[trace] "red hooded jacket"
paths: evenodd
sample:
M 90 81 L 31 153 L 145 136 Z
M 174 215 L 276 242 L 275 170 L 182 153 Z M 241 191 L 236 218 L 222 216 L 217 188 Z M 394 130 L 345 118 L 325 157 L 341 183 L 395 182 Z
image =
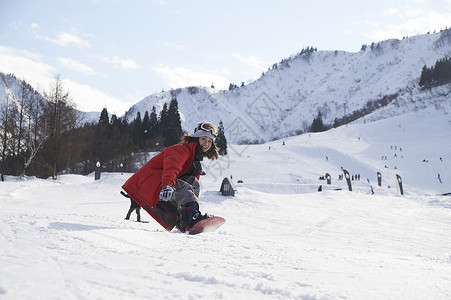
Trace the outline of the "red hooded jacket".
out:
M 163 186 L 167 185 L 174 186 L 176 179 L 185 173 L 192 164 L 195 154 L 196 147 L 198 143 L 193 142 L 191 143 L 180 143 L 165 149 L 151 159 L 133 175 L 128 179 L 122 187 L 128 195 L 144 208 L 149 207 L 153 208 L 158 202 L 160 192 Z M 199 175 L 195 176 L 199 179 Z

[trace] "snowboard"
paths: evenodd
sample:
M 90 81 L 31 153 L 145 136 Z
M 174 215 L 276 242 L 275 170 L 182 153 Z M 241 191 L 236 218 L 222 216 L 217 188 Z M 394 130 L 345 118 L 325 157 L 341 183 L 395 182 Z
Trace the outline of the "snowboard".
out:
M 192 227 L 190 229 L 188 233 L 191 235 L 194 235 L 199 234 L 205 232 L 210 232 L 215 230 L 224 224 L 226 220 L 221 217 L 215 216 L 203 220 L 197 223 Z

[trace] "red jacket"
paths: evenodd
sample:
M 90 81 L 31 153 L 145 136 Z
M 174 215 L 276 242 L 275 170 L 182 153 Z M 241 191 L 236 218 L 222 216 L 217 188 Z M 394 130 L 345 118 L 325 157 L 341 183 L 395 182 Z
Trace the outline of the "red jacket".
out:
M 162 187 L 166 185 L 174 186 L 176 179 L 185 173 L 192 164 L 195 154 L 197 143 L 193 142 L 191 143 L 180 143 L 165 149 L 151 159 L 132 176 L 128 179 L 122 187 L 130 197 L 140 204 L 144 208 L 149 207 L 153 207 L 157 204 Z M 195 176 L 199 179 L 199 175 Z

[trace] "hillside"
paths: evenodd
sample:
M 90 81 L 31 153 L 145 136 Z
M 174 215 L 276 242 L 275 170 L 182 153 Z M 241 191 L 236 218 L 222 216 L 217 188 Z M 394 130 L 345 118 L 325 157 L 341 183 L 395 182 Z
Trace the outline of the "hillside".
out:
M 256 81 L 231 91 L 219 91 L 211 88 L 193 87 L 177 89 L 151 95 L 132 106 L 126 114 L 129 120 L 133 120 L 139 110 L 142 116 L 146 110 L 150 111 L 155 105 L 158 113 L 165 102 L 169 102 L 173 98 L 177 98 L 182 118 L 182 127 L 187 131 L 191 131 L 199 120 L 207 120 L 218 123 L 222 120 L 226 130 L 226 135 L 230 142 L 237 143 L 258 141 L 260 142 L 295 135 L 301 131 L 305 132 L 320 111 L 324 122 L 331 125 L 337 119 L 345 118 L 355 112 L 372 106 L 378 107 L 382 101 L 389 102 L 387 107 L 372 115 L 373 119 L 385 118 L 435 105 L 441 110 L 443 102 L 449 102 L 451 89 L 449 85 L 428 91 L 424 91 L 418 87 L 422 67 L 434 65 L 437 60 L 451 56 L 451 29 L 438 33 L 409 37 L 402 40 L 388 40 L 367 46 L 365 50 L 354 53 L 339 51 L 319 51 L 293 55 L 276 64 Z
M 338 176 L 342 174 L 342 167 L 354 175 L 360 174 L 361 180 L 352 182 L 354 191 L 365 194 L 371 194 L 371 185 L 376 194 L 395 195 L 399 193 L 395 175 L 398 174 L 403 178 L 406 194 L 418 194 L 431 196 L 451 192 L 451 159 L 451 116 L 432 108 L 419 112 L 414 112 L 381 120 L 344 126 L 321 133 L 305 134 L 259 145 L 229 145 L 230 157 L 221 158 L 220 165 L 214 163 L 210 168 L 217 178 L 232 175 L 235 180 L 241 180 L 247 185 L 266 192 L 279 192 L 282 186 L 287 186 L 288 191 L 296 193 L 315 192 L 320 184 L 326 190 L 340 189 L 348 190 L 345 180 L 338 180 Z M 332 184 L 329 188 L 325 182 L 317 179 L 327 173 L 332 176 Z M 377 172 L 382 173 L 382 187 L 377 186 Z M 442 183 L 437 179 L 439 173 L 441 175 Z
M 25 103 L 32 102 L 36 99 L 40 99 L 43 101 L 47 101 L 40 91 L 35 90 L 35 87 L 33 87 L 26 82 L 12 74 L 5 74 L 0 72 L 0 111 L 6 105 L 6 101 L 8 101 L 8 105 L 14 105 L 19 108 L 21 105 L 21 100 Z M 82 125 L 84 123 L 98 122 L 99 118 L 100 112 L 83 112 L 76 109 L 76 106 L 75 109 L 80 117 Z M 24 108 L 27 110 L 30 108 Z M 27 100 L 23 100 L 22 97 L 25 99 Z M 70 90 L 69 93 L 70 96 Z
M 303 51 L 284 59 L 272 66 L 257 80 L 232 90 L 218 90 L 208 87 L 194 87 L 178 88 L 148 96 L 131 107 L 125 116 L 131 122 L 139 111 L 143 117 L 145 111 L 151 111 L 153 106 L 160 112 L 164 103 L 168 103 L 172 98 L 177 98 L 182 119 L 182 126 L 185 131 L 191 131 L 199 120 L 208 120 L 215 123 L 223 121 L 227 138 L 232 144 L 244 143 L 265 142 L 306 132 L 317 114 L 321 112 L 325 124 L 331 125 L 337 122 L 341 124 L 367 114 L 374 110 L 373 114 L 364 118 L 372 120 L 381 119 L 433 106 L 440 110 L 447 109 L 451 91 L 451 85 L 447 85 L 427 90 L 421 89 L 418 84 L 423 66 L 431 67 L 440 59 L 451 56 L 451 28 L 434 34 L 419 35 L 398 40 L 387 40 L 365 46 L 363 50 L 355 53 L 340 51 Z M 1 73 L 2 81 L 0 85 L 0 100 L 4 100 L 7 94 L 20 93 L 20 83 L 16 78 Z M 85 122 L 97 122 L 101 112 L 81 113 Z M 0 106 L 4 105 L 4 101 L 0 101 Z
M 0 213 L 0 297 L 5 300 L 46 298 L 85 299 L 306 299 L 430 299 L 445 300 L 451 297 L 450 273 L 451 263 L 451 197 L 437 195 L 451 190 L 451 126 L 449 114 L 432 108 L 371 122 L 361 122 L 319 133 L 306 134 L 260 145 L 229 145 L 230 154 L 213 163 L 203 164 L 208 174 L 201 179 L 202 188 L 200 210 L 222 216 L 228 221 L 216 232 L 192 236 L 175 232 L 166 232 L 143 211 L 143 219 L 150 223 L 139 223 L 123 220 L 130 202 L 119 194 L 120 187 L 131 174 L 103 173 L 100 181 L 94 181 L 94 176 L 64 175 L 56 181 L 31 178 L 11 178 L 0 185 Z M 218 191 L 224 176 L 233 176 L 238 189 L 235 197 L 222 197 Z M 353 174 L 361 174 L 361 181 L 353 181 L 354 192 L 347 191 L 345 182 L 337 179 L 343 167 Z M 400 174 L 404 180 L 405 195 L 401 196 L 396 186 L 395 174 Z M 327 172 L 332 175 L 332 186 L 317 178 Z M 383 173 L 382 188 L 376 185 L 376 171 Z M 436 173 L 441 173 L 442 183 L 438 182 Z M 323 185 L 323 192 L 317 192 L 318 185 Z M 375 195 L 371 194 L 370 185 L 374 187 Z

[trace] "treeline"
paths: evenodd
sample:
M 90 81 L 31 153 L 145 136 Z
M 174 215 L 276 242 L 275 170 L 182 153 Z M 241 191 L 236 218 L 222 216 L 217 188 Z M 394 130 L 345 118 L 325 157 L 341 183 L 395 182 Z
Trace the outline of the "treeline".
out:
M 102 171 L 113 172 L 117 171 L 134 172 L 148 160 L 148 152 L 159 151 L 180 141 L 183 134 L 177 99 L 175 98 L 165 104 L 157 116 L 155 105 L 150 112 L 146 111 L 143 116 L 137 111 L 135 118 L 129 122 L 127 116 L 118 117 L 114 114 L 110 115 L 105 107 L 100 114 L 98 122 L 85 123 L 82 113 L 76 110 L 68 92 L 64 90 L 62 82 L 58 76 L 48 92 L 39 93 L 24 81 L 20 81 L 12 75 L 0 74 L 0 79 L 7 91 L 0 106 L 0 166 L 1 180 L 5 181 L 5 175 L 22 176 L 32 176 L 56 179 L 58 174 L 88 174 L 94 171 L 97 163 L 101 163 Z M 227 143 L 224 133 L 224 128 L 221 121 L 219 128 L 219 134 L 216 141 L 221 150 L 220 155 L 227 154 Z
M 119 118 L 114 114 L 110 117 L 106 108 L 102 110 L 98 123 L 84 123 L 82 113 L 76 110 L 68 92 L 64 90 L 61 79 L 57 78 L 48 92 L 39 93 L 24 81 L 17 80 L 13 75 L 0 74 L 6 91 L 0 111 L 0 166 L 1 180 L 5 181 L 5 175 L 21 176 L 25 175 L 56 179 L 58 174 L 70 173 L 75 174 L 88 174 L 95 170 L 96 162 L 101 162 L 104 171 L 135 171 L 136 167 L 146 162 L 146 156 L 141 152 L 156 151 L 179 142 L 183 134 L 177 100 L 173 99 L 169 104 L 165 104 L 158 117 L 154 106 L 150 114 L 146 111 L 142 118 L 138 111 L 135 119 L 129 123 L 125 117 Z
M 90 146 L 85 150 L 85 154 L 80 163 L 86 168 L 80 173 L 85 174 L 93 171 L 94 166 L 97 161 L 101 162 L 104 171 L 114 172 L 119 171 L 122 163 L 124 171 L 133 172 L 138 167 L 142 166 L 147 160 L 145 153 L 152 151 L 159 151 L 164 148 L 178 143 L 183 134 L 177 99 L 173 98 L 169 104 L 165 103 L 159 115 L 157 115 L 155 105 L 149 114 L 147 110 L 142 118 L 140 111 L 136 113 L 136 117 L 129 123 L 126 116 L 119 118 L 113 114 L 109 119 L 109 114 L 106 108 L 102 110 L 98 124 L 86 124 L 80 129 L 87 138 L 85 144 Z
M 419 85 L 425 88 L 430 88 L 438 86 L 449 83 L 451 83 L 451 57 L 446 57 L 436 62 L 435 65 L 429 68 L 425 65 L 422 70 Z
M 169 104 L 165 103 L 160 113 L 157 115 L 155 106 L 153 106 L 151 112 L 145 111 L 144 116 L 138 111 L 135 118 L 131 122 L 127 122 L 127 116 L 120 118 L 113 114 L 110 119 L 106 107 L 101 112 L 98 124 L 87 124 L 79 129 L 86 138 L 85 145 L 92 145 L 85 149 L 85 153 L 80 164 L 86 168 L 83 170 L 78 170 L 79 173 L 86 174 L 92 172 L 97 161 L 101 162 L 104 171 L 114 172 L 121 170 L 129 172 L 134 172 L 148 160 L 146 153 L 160 151 L 165 148 L 180 142 L 184 132 L 181 126 L 181 119 L 178 107 L 178 101 L 174 97 Z M 220 155 L 227 155 L 227 142 L 225 137 L 223 124 L 220 122 L 218 130 L 218 136 L 215 142 L 220 149 Z
M 75 135 L 70 133 L 80 125 L 80 113 L 74 109 L 68 93 L 63 90 L 62 83 L 58 77 L 48 92 L 39 93 L 24 81 L 19 81 L 12 75 L 0 74 L 1 79 L 6 91 L 0 111 L 0 166 L 1 180 L 4 181 L 6 175 L 23 175 L 28 173 L 39 175 L 45 174 L 56 178 L 58 171 L 74 166 L 77 162 L 75 154 L 79 147 Z

